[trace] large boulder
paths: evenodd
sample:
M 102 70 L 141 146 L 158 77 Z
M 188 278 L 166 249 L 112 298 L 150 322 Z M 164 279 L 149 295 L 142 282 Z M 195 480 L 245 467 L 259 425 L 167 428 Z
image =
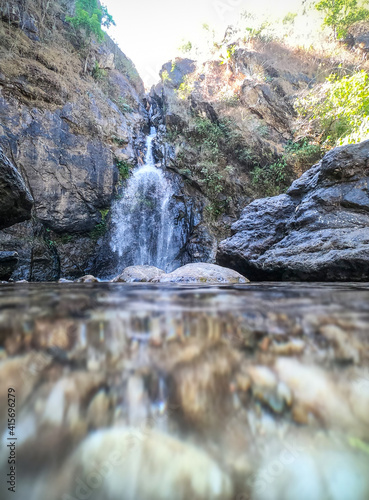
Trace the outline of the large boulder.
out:
M 117 429 L 100 430 L 85 439 L 53 482 L 52 494 L 49 495 L 51 484 L 45 484 L 43 491 L 47 491 L 50 499 L 71 498 L 86 492 L 86 488 L 82 483 L 81 478 L 89 484 L 87 490 L 90 500 L 102 499 L 115 500 L 121 499 L 160 500 L 166 499 L 181 500 L 192 498 L 199 500 L 230 500 L 233 496 L 230 478 L 209 455 L 194 445 L 188 444 L 166 434 L 151 430 L 140 431 L 136 428 L 115 428 Z
M 209 283 L 226 284 L 247 283 L 248 279 L 233 270 L 213 264 L 205 263 L 192 263 L 181 267 L 168 274 L 164 274 L 160 279 L 161 284 L 170 282 L 177 283 Z
M 10 226 L 14 224 L 31 218 L 31 212 L 33 201 L 31 194 L 27 188 L 23 179 L 19 172 L 5 155 L 0 146 L 0 229 Z
M 294 182 L 285 195 L 257 200 L 249 204 L 243 211 L 240 218 L 232 227 L 233 235 L 220 243 L 216 261 L 247 275 L 252 279 L 269 280 L 352 281 L 367 281 L 369 277 L 369 140 L 358 144 L 338 147 L 326 154 L 323 159 Z
M 158 281 L 165 272 L 157 267 L 146 265 L 139 265 L 135 266 L 130 266 L 124 269 L 122 273 L 110 281 L 115 282 L 126 282 L 130 283 L 135 282 L 147 282 Z
M 194 72 L 196 68 L 195 61 L 187 58 L 179 58 L 177 57 L 174 61 L 170 61 L 164 64 L 161 69 L 159 73 L 161 78 L 165 81 L 166 85 L 177 89 L 183 82 L 185 76 Z

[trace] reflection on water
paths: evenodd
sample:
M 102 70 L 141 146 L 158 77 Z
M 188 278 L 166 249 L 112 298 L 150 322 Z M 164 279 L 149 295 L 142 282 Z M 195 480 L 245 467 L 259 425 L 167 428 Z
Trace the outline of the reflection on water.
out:
M 0 458 L 1 498 L 44 500 L 180 500 L 247 500 L 368 500 L 369 491 L 369 284 L 258 284 L 210 287 L 102 284 L 51 284 L 1 285 L 0 290 L 0 427 L 2 444 Z M 15 493 L 7 491 L 12 479 L 12 458 L 16 464 Z M 11 419 L 13 411 L 8 389 L 15 389 L 15 428 Z

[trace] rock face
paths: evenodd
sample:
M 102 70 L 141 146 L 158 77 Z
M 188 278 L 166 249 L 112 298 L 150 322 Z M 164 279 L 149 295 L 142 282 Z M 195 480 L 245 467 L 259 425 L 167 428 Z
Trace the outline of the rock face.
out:
M 293 183 L 285 195 L 257 200 L 249 204 L 243 211 L 241 217 L 232 227 L 233 236 L 220 243 L 217 259 L 221 265 L 226 265 L 254 279 L 267 280 L 352 281 L 367 281 L 369 277 L 369 140 L 358 144 L 339 147 L 332 150 L 319 162 Z
M 63 277 L 75 278 L 84 274 L 95 274 L 95 263 L 100 251 L 99 241 L 109 229 L 109 209 L 121 186 L 122 178 L 118 166 L 123 164 L 132 167 L 138 162 L 143 134 L 147 122 L 143 84 L 133 64 L 107 36 L 102 44 L 92 43 L 86 71 L 84 74 L 84 57 L 80 57 L 81 41 L 65 21 L 66 16 L 73 15 L 74 1 L 51 0 L 42 16 L 44 5 L 38 0 L 30 4 L 18 0 L 0 7 L 0 23 L 4 24 L 0 42 L 3 49 L 0 76 L 0 145 L 5 155 L 12 159 L 15 169 L 1 153 L 0 160 L 0 229 L 13 226 L 0 233 L 0 251 L 18 251 L 20 263 L 13 275 L 14 279 L 48 280 Z M 31 200 L 30 191 L 34 201 L 32 222 L 15 224 L 30 218 Z M 18 173 L 21 172 L 28 189 Z
M 4 252 L 0 252 L 0 280 L 8 280 L 11 276 L 14 270 L 18 263 L 18 256 L 17 252 L 3 251 Z
M 252 51 L 236 38 L 232 40 L 234 52 L 226 64 L 219 64 L 218 55 L 205 62 L 177 58 L 163 66 L 160 73 L 162 82 L 151 89 L 149 99 L 151 106 L 151 120 L 159 132 L 155 142 L 157 159 L 168 169 L 180 175 L 185 183 L 182 192 L 202 206 L 201 217 L 197 221 L 183 251 L 189 259 L 180 263 L 195 262 L 215 262 L 217 243 L 229 236 L 231 224 L 237 220 L 243 207 L 253 199 L 265 195 L 266 189 L 262 181 L 255 183 L 254 178 L 260 167 L 267 169 L 283 154 L 286 141 L 293 139 L 294 119 L 293 100 L 296 93 L 308 87 L 314 79 L 317 69 L 315 62 L 304 59 L 276 44 L 255 43 Z M 282 185 L 268 187 L 272 194 L 279 193 L 282 189 L 286 189 L 293 179 L 292 172 L 288 171 Z
M 4 154 L 0 146 L 0 229 L 4 228 L 25 220 L 30 219 L 33 202 L 32 196 L 27 188 L 21 175 L 10 161 Z
M 164 64 L 159 74 L 161 78 L 168 82 L 168 85 L 174 88 L 178 88 L 181 84 L 185 76 L 191 73 L 195 70 L 196 66 L 195 61 L 187 58 L 176 58 L 173 64 L 171 61 Z

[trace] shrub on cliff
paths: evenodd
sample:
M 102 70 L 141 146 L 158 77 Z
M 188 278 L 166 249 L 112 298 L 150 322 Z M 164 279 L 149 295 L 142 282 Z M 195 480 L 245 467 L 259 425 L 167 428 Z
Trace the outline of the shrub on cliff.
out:
M 84 72 L 86 72 L 87 64 L 92 37 L 95 36 L 99 42 L 103 41 L 105 35 L 102 27 L 109 28 L 112 24 L 115 25 L 115 22 L 105 6 L 99 4 L 97 0 L 77 0 L 75 14 L 73 17 L 67 17 L 66 20 L 72 24 L 77 30 L 83 30 L 85 34 L 85 40 L 87 47 L 87 53 L 85 63 Z
M 315 126 L 320 136 L 321 143 L 328 148 L 333 146 L 356 143 L 368 138 L 369 134 L 369 75 L 364 71 L 359 71 L 350 76 L 339 78 L 335 75 L 330 75 L 320 89 L 314 88 L 303 98 L 299 100 L 296 107 L 299 114 L 307 120 L 315 120 Z
M 327 26 L 333 29 L 334 37 L 340 39 L 345 37 L 347 33 L 347 29 L 353 24 L 358 21 L 361 21 L 369 18 L 369 10 L 363 7 L 359 6 L 357 0 L 321 0 L 315 4 L 315 8 L 319 11 L 321 11 L 325 14 L 324 23 Z

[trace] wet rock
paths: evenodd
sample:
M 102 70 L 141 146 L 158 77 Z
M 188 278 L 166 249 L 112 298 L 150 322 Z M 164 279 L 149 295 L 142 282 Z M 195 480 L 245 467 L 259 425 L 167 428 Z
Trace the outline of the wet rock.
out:
M 368 160 L 369 156 L 369 140 L 358 144 L 339 147 L 327 153 L 323 159 L 292 184 L 286 195 L 254 201 L 243 210 L 240 220 L 232 226 L 233 236 L 221 242 L 217 257 L 220 264 L 229 266 L 255 279 L 270 280 L 276 279 L 322 281 L 367 281 L 369 277 L 369 214 L 368 184 L 369 180 Z
M 19 172 L 5 155 L 0 146 L 0 229 L 4 228 L 25 220 L 30 219 L 31 215 L 31 211 L 33 204 L 33 199 L 22 177 Z
M 252 366 L 247 368 L 247 369 L 252 381 L 252 391 L 253 397 L 269 406 L 274 412 L 279 413 L 283 411 L 285 404 L 290 407 L 292 400 L 292 396 L 291 391 L 285 383 L 279 382 L 274 372 L 269 368 L 265 366 Z
M 147 122 L 147 115 L 143 102 L 144 91 L 143 84 L 133 64 L 107 35 L 102 43 L 92 44 L 87 64 L 87 78 L 81 78 L 83 63 L 78 54 L 81 42 L 65 19 L 75 13 L 75 1 L 64 0 L 47 9 L 41 14 L 34 3 L 15 0 L 0 5 L 0 14 L 10 25 L 3 42 L 5 58 L 12 57 L 12 65 L 2 65 L 0 101 L 0 146 L 17 167 L 10 167 L 7 159 L 0 154 L 0 229 L 30 218 L 32 205 L 36 217 L 30 225 L 19 225 L 16 232 L 0 232 L 0 250 L 17 250 L 22 260 L 13 279 L 25 278 L 35 281 L 55 281 L 61 276 L 73 279 L 85 274 L 111 275 L 107 265 L 97 271 L 98 256 L 105 253 L 97 243 L 109 229 L 109 222 L 104 219 L 120 187 L 117 163 L 119 158 L 126 157 L 133 166 L 137 163 L 142 130 Z M 90 76 L 96 64 L 107 72 L 103 82 L 97 82 Z M 38 39 L 50 26 L 61 38 Z M 40 235 L 38 225 L 43 227 L 46 234 Z M 59 263 L 61 269 L 57 269 L 52 260 Z M 20 173 L 27 182 L 28 192 Z M 29 41 L 24 33 L 37 43 Z
M 357 345 L 356 339 L 354 339 L 350 336 L 351 335 L 335 325 L 324 325 L 320 327 L 320 333 L 332 343 L 334 347 L 335 354 L 335 358 L 339 361 L 344 361 L 348 362 L 359 363 L 360 359 L 360 354 L 359 349 Z
M 83 442 L 61 472 L 60 477 L 53 484 L 53 488 L 47 490 L 53 500 L 69 495 L 75 496 L 82 483 L 88 485 L 89 499 L 94 500 L 104 498 L 108 500 L 117 500 L 122 498 L 122 491 L 126 498 L 145 500 L 162 500 L 166 499 L 181 500 L 192 498 L 199 500 L 230 500 L 232 496 L 232 486 L 229 478 L 207 454 L 196 447 L 155 431 L 140 432 L 134 428 L 121 428 L 96 432 Z
M 210 428 L 222 421 L 232 406 L 231 389 L 232 377 L 239 362 L 239 354 L 224 343 L 220 342 L 191 342 L 183 346 L 182 353 L 173 356 L 169 379 L 169 399 L 178 406 L 178 416 L 181 416 L 186 425 L 190 424 L 200 428 Z
M 100 390 L 94 397 L 88 406 L 86 419 L 89 426 L 94 429 L 105 427 L 110 423 L 110 415 L 111 401 L 110 399 L 104 390 Z
M 297 409 L 295 413 L 297 417 L 297 421 L 306 423 L 311 420 L 309 414 L 313 416 L 320 422 L 331 428 L 336 428 L 355 433 L 360 436 L 368 430 L 369 426 L 369 422 L 366 422 L 366 426 L 357 418 L 352 409 L 347 403 L 347 388 L 336 382 L 331 375 L 316 367 L 303 364 L 294 359 L 280 357 L 275 364 L 275 368 L 280 380 L 284 382 L 292 392 Z M 349 388 L 350 393 L 353 388 Z
M 86 275 L 76 280 L 76 282 L 81 283 L 96 283 L 100 281 L 99 279 L 91 275 Z
M 19 258 L 18 257 L 18 253 L 16 252 L 4 251 L 0 251 L 0 280 L 9 280 L 18 263 Z
M 215 283 L 219 284 L 224 283 L 246 283 L 248 282 L 247 278 L 232 270 L 227 268 L 212 264 L 204 263 L 194 263 L 183 266 L 168 274 L 162 276 L 159 281 L 162 283 L 167 283 L 171 282 L 176 283 Z
M 123 272 L 112 280 L 110 281 L 114 282 L 152 282 L 156 282 L 166 273 L 162 270 L 153 266 L 143 265 L 138 265 L 136 266 L 132 266 L 125 268 Z
M 270 351 L 278 355 L 287 356 L 285 355 L 290 355 L 290 356 L 302 354 L 304 350 L 306 345 L 305 341 L 301 339 L 296 338 L 295 340 L 293 337 L 290 341 L 282 343 L 273 342 L 270 347 Z
M 0 379 L 7 382 L 2 383 L 0 389 L 0 402 L 1 414 L 6 411 L 7 406 L 8 388 L 14 388 L 16 395 L 18 408 L 22 408 L 21 407 L 33 390 L 38 381 L 42 379 L 43 371 L 50 363 L 52 358 L 48 355 L 43 356 L 42 363 L 40 363 L 40 358 L 37 352 L 31 352 L 26 355 L 9 358 L 1 361 L 0 366 Z

